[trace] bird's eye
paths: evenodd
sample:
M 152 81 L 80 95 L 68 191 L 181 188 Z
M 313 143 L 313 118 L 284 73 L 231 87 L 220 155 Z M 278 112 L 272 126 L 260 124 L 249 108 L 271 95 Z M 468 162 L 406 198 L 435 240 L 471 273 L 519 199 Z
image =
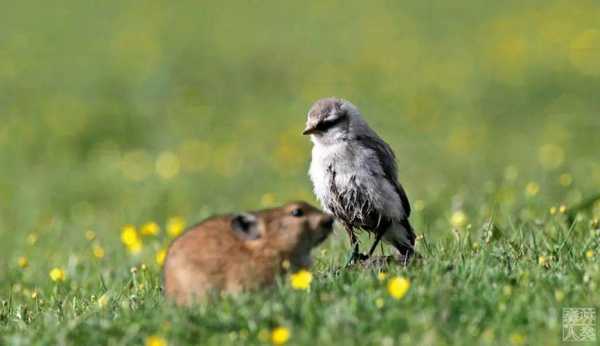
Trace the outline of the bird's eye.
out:
M 304 214 L 303 210 L 299 208 L 298 208 L 291 210 L 291 215 L 295 217 L 302 217 Z

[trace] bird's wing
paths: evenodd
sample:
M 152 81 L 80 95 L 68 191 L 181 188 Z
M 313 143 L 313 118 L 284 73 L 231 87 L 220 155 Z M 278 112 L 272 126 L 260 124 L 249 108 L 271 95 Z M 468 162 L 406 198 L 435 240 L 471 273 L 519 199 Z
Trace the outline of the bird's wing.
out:
M 359 136 L 356 138 L 361 144 L 375 152 L 386 179 L 393 185 L 400 198 L 403 208 L 406 214 L 406 218 L 410 217 L 411 209 L 410 204 L 406 193 L 402 185 L 398 182 L 397 175 L 396 157 L 391 147 L 380 138 L 375 135 L 373 136 Z

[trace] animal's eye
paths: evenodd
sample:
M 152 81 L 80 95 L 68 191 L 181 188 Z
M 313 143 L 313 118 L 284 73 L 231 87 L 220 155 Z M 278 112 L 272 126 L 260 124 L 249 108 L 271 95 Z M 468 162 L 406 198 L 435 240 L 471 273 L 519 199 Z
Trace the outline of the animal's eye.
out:
M 291 215 L 295 217 L 302 217 L 304 215 L 304 211 L 302 209 L 298 208 L 291 210 Z

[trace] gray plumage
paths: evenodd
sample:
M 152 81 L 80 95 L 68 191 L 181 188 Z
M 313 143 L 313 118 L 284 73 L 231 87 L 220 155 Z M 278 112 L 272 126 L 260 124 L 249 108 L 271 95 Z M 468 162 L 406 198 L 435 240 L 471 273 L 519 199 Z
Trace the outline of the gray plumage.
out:
M 392 245 L 403 254 L 407 256 L 413 252 L 415 237 L 408 219 L 411 211 L 409 201 L 402 185 L 398 182 L 396 160 L 393 150 L 367 124 L 356 107 L 348 101 L 336 98 L 328 98 L 317 101 L 308 112 L 307 126 L 303 134 L 310 134 L 313 144 L 312 157 L 309 174 L 314 186 L 314 192 L 326 211 L 333 214 L 345 227 L 348 232 L 355 251 L 359 251 L 354 230 L 363 229 L 375 234 L 377 238 L 376 243 L 381 238 Z

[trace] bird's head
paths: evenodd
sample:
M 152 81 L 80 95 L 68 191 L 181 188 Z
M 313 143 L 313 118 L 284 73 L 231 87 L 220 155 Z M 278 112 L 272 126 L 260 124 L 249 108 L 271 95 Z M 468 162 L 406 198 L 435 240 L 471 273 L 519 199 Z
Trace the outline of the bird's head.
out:
M 302 133 L 304 135 L 311 135 L 313 140 L 326 141 L 332 141 L 347 136 L 351 129 L 351 125 L 355 120 L 360 119 L 360 114 L 358 110 L 353 104 L 346 100 L 334 97 L 319 99 L 311 107 L 308 113 L 306 127 Z

